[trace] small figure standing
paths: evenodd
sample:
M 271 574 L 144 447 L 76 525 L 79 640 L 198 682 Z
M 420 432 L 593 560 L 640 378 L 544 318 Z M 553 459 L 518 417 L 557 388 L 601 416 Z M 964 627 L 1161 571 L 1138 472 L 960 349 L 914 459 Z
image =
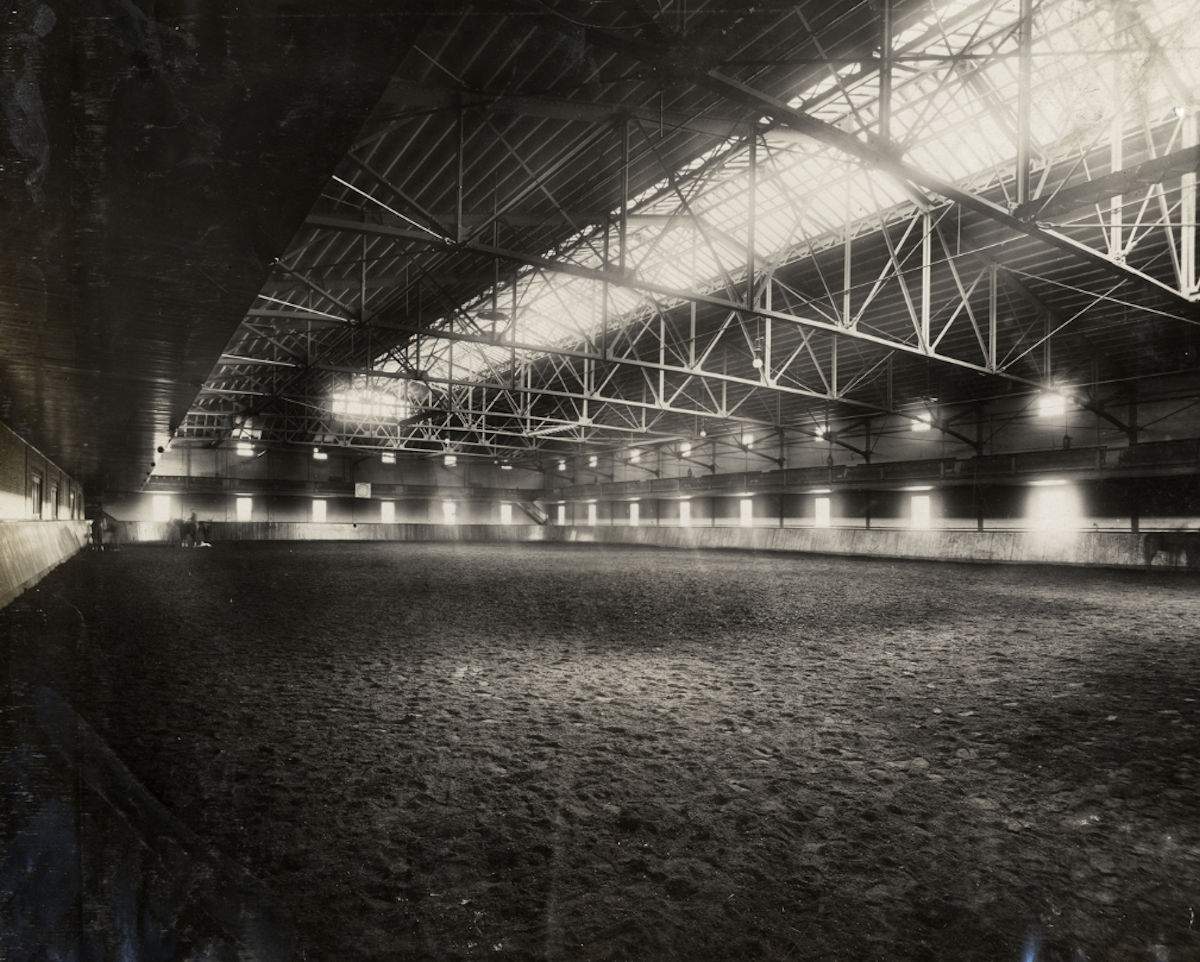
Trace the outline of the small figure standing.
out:
M 198 543 L 198 536 L 197 517 L 195 511 L 192 511 L 189 518 L 183 527 L 182 542 L 184 546 L 196 547 Z
M 104 523 L 103 519 L 101 515 L 97 515 L 92 521 L 91 526 L 91 542 L 92 550 L 97 551 L 103 551 L 104 547 L 103 543 Z

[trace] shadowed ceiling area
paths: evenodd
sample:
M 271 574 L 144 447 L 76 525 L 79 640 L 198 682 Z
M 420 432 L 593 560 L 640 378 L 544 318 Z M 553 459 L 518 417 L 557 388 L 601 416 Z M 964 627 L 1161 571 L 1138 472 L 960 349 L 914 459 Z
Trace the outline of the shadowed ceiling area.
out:
M 0 298 L 0 417 L 90 486 L 131 489 L 142 483 L 157 445 L 165 444 L 267 273 L 381 92 L 421 19 L 368 3 L 339 4 L 336 16 L 321 2 L 43 4 L 18 0 L 7 13 L 3 68 L 8 135 L 4 144 Z
M 1185 403 L 1198 375 L 1195 199 L 1197 58 L 1188 54 L 1187 4 L 1000 0 L 773 3 L 512 2 L 488 5 L 278 4 L 95 4 L 65 16 L 35 2 L 15 6 L 4 51 L 10 140 L 5 146 L 0 415 L 69 471 L 103 489 L 130 490 L 146 482 L 158 447 L 333 448 L 475 458 L 545 469 L 557 459 L 714 437 L 777 436 L 780 448 L 810 441 L 868 455 L 879 438 L 928 421 L 935 436 L 975 444 L 962 413 L 989 401 L 1054 391 L 1134 439 L 1125 413 L 1133 398 Z

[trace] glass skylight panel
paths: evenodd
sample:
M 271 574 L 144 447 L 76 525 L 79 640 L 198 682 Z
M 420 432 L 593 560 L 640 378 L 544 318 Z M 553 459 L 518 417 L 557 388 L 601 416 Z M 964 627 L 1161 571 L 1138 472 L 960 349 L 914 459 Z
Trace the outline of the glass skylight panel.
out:
M 334 416 L 341 419 L 382 423 L 394 423 L 408 417 L 408 403 L 400 387 L 381 385 L 376 379 L 358 378 L 349 387 L 334 392 L 331 398 L 331 410 Z
M 928 53 L 929 59 L 897 61 L 893 74 L 891 132 L 909 164 L 976 191 L 1013 181 L 1018 70 L 1017 2 L 982 7 L 974 0 L 940 2 L 895 38 L 896 57 Z M 1190 29 L 1188 2 L 1159 0 L 1137 4 L 1135 12 L 1163 52 L 1141 58 L 1135 53 L 1121 54 L 1124 64 L 1113 61 L 1115 23 L 1108 5 L 1050 0 L 1035 7 L 1031 131 L 1035 165 L 1085 143 L 1108 124 L 1120 104 L 1129 130 L 1144 119 L 1128 109 L 1133 102 L 1150 118 L 1166 116 L 1173 100 L 1153 60 L 1165 55 L 1188 86 L 1200 84 L 1200 60 L 1185 48 Z M 736 284 L 745 280 L 748 227 L 749 150 L 725 140 L 678 170 L 675 186 L 661 180 L 627 201 L 625 265 L 637 279 L 672 289 L 723 292 L 728 277 Z M 760 266 L 781 264 L 800 253 L 842 243 L 848 226 L 853 237 L 911 213 L 911 200 L 898 181 L 794 130 L 767 130 L 757 152 L 755 251 Z M 557 346 L 588 341 L 600 328 L 605 296 L 596 280 L 528 269 L 516 281 L 519 340 Z M 878 125 L 879 75 L 854 62 L 828 71 L 788 103 L 866 141 Z M 673 301 L 614 284 L 606 294 L 610 332 Z M 455 378 L 487 377 L 509 364 L 509 349 L 459 344 L 454 354 Z M 603 230 L 591 224 L 545 255 L 602 271 Z M 448 374 L 449 353 L 436 348 L 427 369 Z M 1122 71 L 1135 70 L 1136 91 L 1121 87 Z M 613 261 L 619 246 L 614 222 L 607 246 Z M 501 306 L 513 302 L 510 286 L 496 292 Z M 1135 46 L 1148 51 L 1152 45 L 1139 34 Z M 683 206 L 676 185 L 689 200 Z

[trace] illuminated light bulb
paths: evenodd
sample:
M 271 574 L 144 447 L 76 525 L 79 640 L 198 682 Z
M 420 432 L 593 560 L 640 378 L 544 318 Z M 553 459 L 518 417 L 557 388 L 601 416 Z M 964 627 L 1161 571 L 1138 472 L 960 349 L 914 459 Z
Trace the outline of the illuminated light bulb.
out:
M 755 355 L 752 362 L 752 366 L 757 370 L 761 370 L 763 366 L 763 361 L 761 357 L 757 355 Z
M 1067 398 L 1061 394 L 1053 392 L 1046 392 L 1039 396 L 1037 402 L 1037 414 L 1042 417 L 1051 417 L 1065 414 L 1067 406 Z

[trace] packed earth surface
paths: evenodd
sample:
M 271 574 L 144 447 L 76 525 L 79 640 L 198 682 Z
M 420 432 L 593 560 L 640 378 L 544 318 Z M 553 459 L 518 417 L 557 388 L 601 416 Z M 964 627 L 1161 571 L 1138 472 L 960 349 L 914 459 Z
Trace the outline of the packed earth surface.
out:
M 276 543 L 185 549 L 145 546 L 78 555 L 0 615 L 4 647 L 6 803 L 0 894 L 8 959 L 39 958 L 33 940 L 98 947 L 88 958 L 287 958 L 317 960 L 1072 960 L 1200 960 L 1200 583 L 1194 574 L 898 562 L 806 556 L 550 545 Z

